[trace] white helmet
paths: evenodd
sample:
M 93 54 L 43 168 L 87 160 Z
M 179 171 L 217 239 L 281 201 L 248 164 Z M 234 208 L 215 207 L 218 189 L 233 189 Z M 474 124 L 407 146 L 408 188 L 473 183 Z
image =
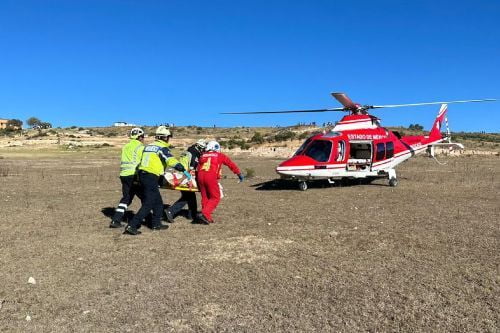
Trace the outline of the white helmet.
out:
M 207 142 L 203 139 L 201 139 L 197 141 L 196 144 L 196 145 L 202 149 L 206 149 L 207 145 Z
M 144 131 L 140 128 L 135 127 L 137 128 L 132 128 L 129 134 L 129 137 L 132 139 L 137 139 L 142 136 L 144 136 Z
M 170 131 L 167 127 L 162 125 L 157 128 L 156 131 L 155 135 L 158 137 L 165 137 L 172 136 L 171 132 Z
M 216 141 L 209 141 L 206 146 L 206 150 L 209 151 L 213 151 L 220 152 L 221 148 L 220 144 Z

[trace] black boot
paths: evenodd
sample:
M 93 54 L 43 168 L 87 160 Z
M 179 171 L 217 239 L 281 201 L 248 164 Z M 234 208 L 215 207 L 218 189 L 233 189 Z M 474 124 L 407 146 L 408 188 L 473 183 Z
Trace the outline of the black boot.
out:
M 165 230 L 169 228 L 169 225 L 165 225 L 160 223 L 160 224 L 154 226 L 153 225 L 151 229 L 154 230 Z
M 123 234 L 135 235 L 133 236 L 141 234 L 141 230 L 140 232 L 137 228 L 135 228 L 129 225 L 127 225 Z
M 173 223 L 175 222 L 174 217 L 171 211 L 169 210 L 165 210 L 165 216 L 167 220 L 169 223 Z
M 123 226 L 121 222 L 119 221 L 112 220 L 109 226 L 109 228 L 121 228 Z
M 211 222 L 201 213 L 198 213 L 196 217 L 196 223 L 201 224 L 207 225 Z

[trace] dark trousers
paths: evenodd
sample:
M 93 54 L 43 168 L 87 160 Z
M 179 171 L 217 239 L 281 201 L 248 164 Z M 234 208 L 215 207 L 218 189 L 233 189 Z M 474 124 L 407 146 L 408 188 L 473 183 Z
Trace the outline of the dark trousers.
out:
M 143 198 L 142 191 L 138 183 L 134 182 L 135 176 L 131 175 L 132 176 L 121 176 L 120 180 L 122 184 L 122 197 L 118 205 L 112 218 L 113 221 L 121 222 L 126 211 L 128 207 L 132 202 L 135 196 L 139 197 L 142 202 Z
M 192 219 L 195 217 L 197 213 L 197 201 L 196 194 L 195 192 L 187 191 L 181 191 L 181 196 L 169 209 L 173 216 L 175 217 L 187 203 L 188 207 Z
M 152 225 L 153 227 L 161 224 L 161 220 L 163 213 L 163 202 L 162 197 L 160 193 L 158 184 L 159 182 L 159 177 L 153 174 L 143 171 L 139 171 L 139 178 L 143 193 L 144 196 L 141 207 L 137 213 L 128 224 L 130 226 L 135 228 L 139 228 L 141 224 L 145 217 L 149 214 L 151 210 L 153 211 L 152 220 Z

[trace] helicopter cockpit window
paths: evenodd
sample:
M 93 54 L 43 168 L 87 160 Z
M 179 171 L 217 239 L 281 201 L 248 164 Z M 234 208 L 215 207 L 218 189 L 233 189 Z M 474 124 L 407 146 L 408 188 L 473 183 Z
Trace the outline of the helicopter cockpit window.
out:
M 332 142 L 330 141 L 320 140 L 316 140 L 309 145 L 305 151 L 305 155 L 310 157 L 319 162 L 328 162 L 331 153 L 332 147 Z
M 337 150 L 337 156 L 336 161 L 339 162 L 339 161 L 343 161 L 345 156 L 345 143 L 343 140 L 339 140 L 341 141 L 338 141 Z
M 311 142 L 311 138 L 308 138 L 299 148 L 296 152 L 295 155 L 299 155 L 302 154 L 305 149 L 309 144 Z

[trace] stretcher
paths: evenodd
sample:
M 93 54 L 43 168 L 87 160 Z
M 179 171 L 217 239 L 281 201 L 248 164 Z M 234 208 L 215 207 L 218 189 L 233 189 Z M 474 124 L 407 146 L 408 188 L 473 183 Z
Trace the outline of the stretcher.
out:
M 188 180 L 184 174 L 173 169 L 167 169 L 164 174 L 165 181 L 162 188 L 173 190 L 188 191 L 194 192 L 198 192 L 199 190 L 196 182 L 194 169 L 190 171 L 191 176 L 191 180 Z

